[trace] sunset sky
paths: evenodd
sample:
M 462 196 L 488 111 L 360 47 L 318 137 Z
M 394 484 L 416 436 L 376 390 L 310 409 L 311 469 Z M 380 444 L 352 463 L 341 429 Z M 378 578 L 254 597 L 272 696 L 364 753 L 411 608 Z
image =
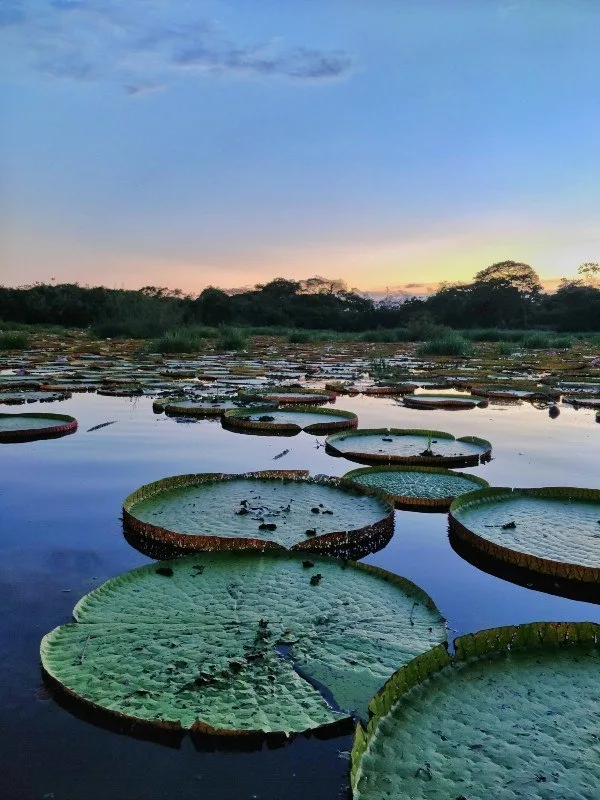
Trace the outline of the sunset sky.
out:
M 337 276 L 363 291 L 468 279 L 492 262 L 509 259 L 529 262 L 545 279 L 574 275 L 581 261 L 600 261 L 600 0 L 170 0 L 0 0 L 0 170 L 0 284 L 16 285 L 53 280 L 132 288 L 153 284 L 196 292 L 211 284 L 231 289 L 278 277 Z

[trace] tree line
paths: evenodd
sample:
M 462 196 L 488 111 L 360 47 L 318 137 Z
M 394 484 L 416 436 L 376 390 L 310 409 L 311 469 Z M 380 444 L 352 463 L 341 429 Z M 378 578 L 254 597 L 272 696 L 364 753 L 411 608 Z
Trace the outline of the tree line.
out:
M 15 288 L 0 286 L 0 321 L 91 328 L 99 336 L 151 338 L 174 328 L 192 325 L 217 326 L 224 325 L 310 329 L 328 329 L 348 332 L 407 327 L 423 323 L 460 329 L 475 328 L 548 328 L 560 331 L 600 331 L 600 265 L 592 263 L 582 264 L 577 278 L 562 281 L 557 291 L 544 294 L 538 275 L 529 265 L 511 260 L 494 264 L 478 272 L 469 284 L 442 284 L 437 292 L 427 297 L 414 297 L 400 303 L 389 300 L 378 301 L 347 287 L 343 281 L 316 277 L 305 280 L 276 279 L 244 291 L 229 293 L 215 287 L 208 287 L 196 296 L 160 287 L 147 286 L 139 290 L 110 289 L 103 287 L 86 287 L 75 284 L 38 284 Z

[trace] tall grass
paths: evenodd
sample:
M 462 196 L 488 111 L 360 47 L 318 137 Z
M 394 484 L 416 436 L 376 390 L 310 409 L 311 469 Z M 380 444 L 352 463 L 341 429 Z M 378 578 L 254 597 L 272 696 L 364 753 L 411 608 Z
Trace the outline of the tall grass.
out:
M 231 351 L 239 351 L 248 349 L 248 338 L 242 330 L 236 328 L 222 327 L 215 343 L 216 350 L 224 352 Z
M 190 327 L 188 328 L 180 328 L 167 332 L 161 337 L 152 341 L 149 346 L 150 352 L 171 353 L 198 353 L 202 348 L 203 341 L 216 335 L 214 329 L 197 327 Z
M 471 342 L 470 342 L 455 331 L 448 331 L 437 337 L 427 341 L 420 345 L 417 349 L 417 355 L 449 356 L 466 357 L 472 355 L 473 350 Z
M 19 331 L 8 331 L 0 333 L 0 351 L 17 350 L 23 350 L 29 348 L 30 339 L 26 332 Z

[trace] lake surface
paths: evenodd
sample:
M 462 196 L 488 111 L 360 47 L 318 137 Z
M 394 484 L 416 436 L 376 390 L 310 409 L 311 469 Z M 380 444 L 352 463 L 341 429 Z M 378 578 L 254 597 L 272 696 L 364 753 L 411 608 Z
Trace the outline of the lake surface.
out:
M 328 739 L 300 736 L 282 747 L 250 752 L 204 749 L 187 737 L 178 749 L 110 732 L 78 718 L 47 696 L 40 678 L 39 641 L 47 631 L 70 620 L 72 608 L 80 597 L 109 578 L 150 561 L 124 540 L 120 519 L 122 500 L 138 486 L 167 476 L 191 472 L 237 472 L 266 469 L 308 469 L 314 474 L 343 475 L 357 464 L 325 454 L 323 439 L 303 433 L 291 439 L 242 435 L 222 429 L 219 421 L 185 421 L 152 414 L 150 398 L 109 398 L 91 394 L 26 409 L 73 415 L 79 420 L 79 432 L 61 439 L 0 446 L 0 649 L 2 664 L 0 693 L 0 796 L 6 800 L 158 800 L 163 798 L 227 800 L 337 800 L 347 795 L 351 735 Z M 360 427 L 433 428 L 458 436 L 475 435 L 492 441 L 493 457 L 489 464 L 463 471 L 482 476 L 494 486 L 571 486 L 600 488 L 600 426 L 594 422 L 595 411 L 561 406 L 561 415 L 556 419 L 528 404 L 495 405 L 470 411 L 423 411 L 406 409 L 391 399 L 360 397 L 339 397 L 334 407 L 358 413 Z M 387 546 L 364 560 L 410 578 L 430 594 L 449 624 L 449 638 L 488 627 L 544 620 L 600 621 L 600 605 L 568 599 L 517 585 L 480 571 L 456 554 L 448 542 L 446 515 L 396 511 L 396 533 Z M 88 433 L 88 428 L 113 419 L 116 423 Z

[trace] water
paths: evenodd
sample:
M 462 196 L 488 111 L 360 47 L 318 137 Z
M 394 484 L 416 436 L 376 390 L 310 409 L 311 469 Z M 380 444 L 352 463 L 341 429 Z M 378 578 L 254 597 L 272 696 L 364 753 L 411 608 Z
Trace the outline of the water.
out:
M 38 643 L 45 632 L 69 620 L 73 606 L 81 596 L 110 577 L 150 561 L 125 542 L 119 518 L 123 498 L 140 485 L 174 474 L 208 471 L 235 472 L 264 469 L 310 469 L 312 473 L 341 475 L 358 465 L 326 454 L 321 439 L 302 433 L 293 438 L 243 436 L 222 429 L 218 421 L 181 422 L 151 413 L 151 400 L 77 395 L 65 402 L 44 404 L 42 412 L 73 414 L 79 421 L 79 432 L 63 439 L 0 446 L 0 653 L 2 673 L 0 684 L 0 796 L 6 800 L 158 800 L 164 798 L 227 800 L 338 800 L 347 794 L 351 735 L 324 740 L 301 736 L 282 747 L 254 752 L 215 750 L 186 738 L 179 749 L 122 735 L 91 725 L 47 698 L 41 684 Z M 340 398 L 334 407 L 357 412 L 361 427 L 434 428 L 459 436 L 474 435 L 489 439 L 494 446 L 492 463 L 468 470 L 497 486 L 565 485 L 598 488 L 600 428 L 594 421 L 594 410 L 562 408 L 558 420 L 529 405 L 495 405 L 470 411 L 410 411 L 389 398 Z M 448 543 L 446 515 L 397 512 L 395 536 L 385 548 L 365 559 L 409 578 L 429 592 L 449 623 L 451 637 L 483 628 L 539 620 L 600 620 L 600 606 L 518 586 L 477 569 L 455 553 Z M 86 429 L 110 420 L 116 423 L 89 433 Z M 291 452 L 274 461 L 285 448 Z

